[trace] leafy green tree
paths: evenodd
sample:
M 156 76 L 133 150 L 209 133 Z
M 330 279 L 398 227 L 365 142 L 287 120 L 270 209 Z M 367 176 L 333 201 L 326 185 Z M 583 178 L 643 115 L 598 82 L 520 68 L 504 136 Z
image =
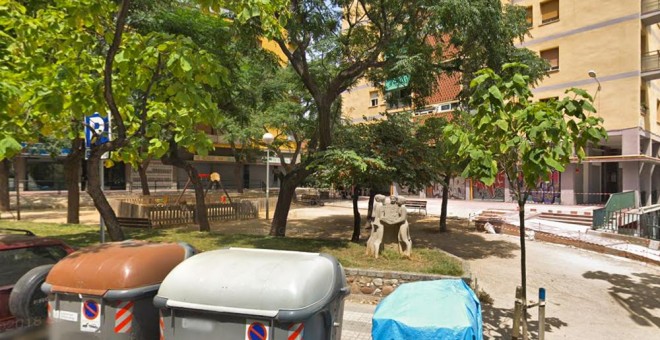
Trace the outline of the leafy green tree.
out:
M 282 170 L 275 174 L 279 180 L 280 184 L 275 212 L 271 226 L 270 235 L 277 236 L 285 236 L 286 228 L 286 221 L 283 228 L 277 228 L 280 223 L 275 223 L 275 219 L 282 218 L 286 219 L 297 186 L 314 171 L 308 166 L 318 153 L 317 109 L 314 103 L 291 68 L 283 68 L 272 74 L 264 74 L 264 87 L 262 93 L 265 105 L 260 115 L 253 117 L 256 124 L 260 124 L 262 129 L 260 134 L 254 143 L 270 149 L 280 160 Z M 273 132 L 275 141 L 268 147 L 261 142 L 261 134 L 267 131 Z M 338 120 L 340 108 L 336 105 L 333 109 L 333 118 Z
M 439 222 L 439 230 L 443 232 L 447 231 L 447 206 L 449 198 L 449 185 L 452 179 L 460 175 L 467 165 L 468 158 L 458 153 L 459 146 L 450 142 L 443 132 L 445 128 L 451 124 L 463 126 L 465 129 L 470 128 L 466 124 L 467 117 L 459 111 L 451 116 L 451 121 L 445 117 L 432 117 L 424 120 L 419 129 L 418 137 L 428 146 L 428 157 L 425 161 L 432 163 L 430 170 L 439 177 L 438 179 L 442 186 L 442 197 L 441 212 Z
M 606 132 L 602 126 L 603 119 L 593 114 L 592 97 L 584 90 L 572 88 L 565 92 L 570 95 L 558 101 L 532 101 L 529 76 L 524 74 L 526 66 L 515 63 L 502 66 L 505 76 L 500 76 L 490 69 L 480 70 L 470 84 L 473 91 L 470 104 L 474 111 L 469 118 L 473 131 L 467 130 L 455 125 L 445 129 L 451 141 L 459 145 L 458 154 L 471 159 L 462 175 L 479 179 L 488 185 L 492 184 L 499 171 L 504 171 L 518 205 L 520 226 L 522 302 L 526 305 L 525 206 L 529 193 L 540 178 L 547 178 L 552 170 L 563 171 L 573 156 L 580 160 L 585 157 L 585 148 L 606 138 Z
M 374 157 L 374 153 L 368 148 L 372 143 L 368 131 L 368 127 L 363 124 L 354 125 L 344 122 L 337 130 L 336 146 L 322 153 L 312 161 L 309 167 L 315 171 L 313 177 L 320 182 L 328 185 L 332 184 L 347 189 L 352 187 L 352 198 L 354 221 L 354 226 L 351 241 L 358 242 L 360 237 L 361 225 L 361 218 L 358 208 L 358 193 L 361 187 L 367 187 L 373 189 L 388 183 L 389 176 L 395 169 L 385 164 L 382 160 Z
M 332 1 L 310 0 L 301 0 L 289 2 L 287 19 L 283 24 L 286 34 L 274 37 L 309 94 L 318 112 L 316 124 L 317 144 L 311 144 L 321 152 L 332 146 L 336 120 L 334 110 L 342 93 L 352 87 L 363 77 L 382 85 L 386 80 L 409 75 L 409 86 L 420 102 L 437 88 L 437 76 L 446 72 L 469 72 L 466 62 L 487 65 L 483 57 L 496 50 L 514 51 L 513 38 L 523 38 L 526 28 L 521 10 L 508 6 L 503 8 L 499 0 L 449 0 L 445 1 L 427 0 L 394 1 L 386 0 Z M 284 236 L 288 211 L 288 207 L 275 210 L 271 231 L 282 231 L 278 236 Z M 451 41 L 451 49 L 444 43 L 431 43 L 434 40 L 453 35 L 462 37 Z M 488 38 L 482 37 L 486 21 L 488 26 L 498 30 L 488 33 Z M 306 176 L 299 176 L 290 186 L 297 186 Z M 454 62 L 446 63 L 448 55 Z
M 3 27 L 11 35 L 4 61 L 12 66 L 9 78 L 14 80 L 21 95 L 14 98 L 13 104 L 6 112 L 18 119 L 9 119 L 4 122 L 15 125 L 5 131 L 15 131 L 21 142 L 27 143 L 47 141 L 49 145 L 61 147 L 68 147 L 72 152 L 64 158 L 65 176 L 68 195 L 67 219 L 68 223 L 79 223 L 79 182 L 82 158 L 84 154 L 82 137 L 83 129 L 82 122 L 84 116 L 103 109 L 99 77 L 102 64 L 101 44 L 100 39 L 111 25 L 109 18 L 98 17 L 85 12 L 80 12 L 78 6 L 92 6 L 99 10 L 113 10 L 109 3 L 94 3 L 59 1 L 52 6 L 47 6 L 47 2 L 25 2 L 26 8 L 18 1 L 8 1 L 9 6 L 17 8 L 13 16 L 4 16 Z M 65 24 L 74 19 L 80 26 Z

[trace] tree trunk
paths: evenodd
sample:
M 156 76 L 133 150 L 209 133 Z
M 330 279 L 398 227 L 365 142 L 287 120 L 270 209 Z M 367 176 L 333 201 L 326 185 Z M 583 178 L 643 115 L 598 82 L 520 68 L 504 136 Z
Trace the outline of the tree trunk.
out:
M 373 216 L 373 209 L 376 192 L 376 191 L 377 190 L 374 189 L 370 190 L 368 205 L 368 217 L 367 215 L 368 220 L 371 220 Z
M 269 234 L 271 236 L 275 236 L 282 237 L 286 236 L 286 228 L 288 216 L 292 200 L 295 194 L 295 190 L 298 186 L 310 173 L 306 168 L 307 164 L 303 163 L 300 163 L 291 171 L 283 176 L 280 176 L 280 188 L 278 196 L 278 199 L 273 217 Z
M 449 195 L 449 183 L 451 178 L 448 174 L 445 178 L 445 183 L 443 183 L 443 195 L 441 207 L 441 213 L 440 217 L 439 226 L 440 232 L 447 232 L 447 210 Z
M 286 228 L 288 215 L 293 197 L 295 194 L 295 190 L 297 186 L 293 179 L 288 178 L 285 176 L 280 184 L 280 189 L 278 194 L 278 198 L 272 220 L 269 235 L 271 236 L 286 237 Z
M 332 129 L 331 125 L 332 111 L 332 100 L 326 100 L 319 103 L 317 100 L 319 135 L 319 150 L 324 151 L 331 145 L 332 141 Z
M 146 172 L 147 169 L 149 164 L 149 161 L 145 161 L 137 166 L 137 171 L 139 175 L 140 179 L 141 186 L 142 192 L 143 195 L 148 196 L 150 195 L 150 191 L 149 187 L 148 178 Z
M 119 223 L 116 215 L 106 198 L 101 187 L 99 167 L 101 163 L 100 157 L 102 152 L 93 152 L 87 163 L 88 182 L 87 189 L 88 194 L 92 197 L 95 206 L 104 220 L 106 227 L 106 229 L 112 241 L 122 241 L 125 237 L 123 232 L 119 225 Z
M 354 219 L 353 234 L 351 238 L 351 242 L 359 242 L 361 229 L 361 217 L 358 208 L 358 202 L 359 198 L 357 185 L 353 190 L 352 198 L 353 206 L 353 213 Z
M 196 222 L 198 223 L 200 231 L 210 231 L 210 225 L 208 220 L 208 216 L 204 198 L 204 189 L 201 181 L 199 178 L 199 174 L 195 167 L 190 164 L 186 161 L 179 157 L 177 143 L 172 139 L 170 142 L 170 150 L 161 158 L 162 164 L 171 165 L 183 169 L 187 173 L 189 178 L 192 183 L 195 190 L 196 206 L 195 204 L 196 214 Z
M 234 170 L 235 186 L 237 190 L 238 193 L 243 193 L 244 191 L 243 174 L 244 164 L 242 161 L 238 161 L 235 163 Z
M 10 161 L 6 158 L 0 161 L 0 211 L 9 211 L 10 209 L 9 179 L 10 171 Z M 15 181 L 14 179 L 15 186 L 17 189 L 19 184 L 17 178 L 19 176 L 15 176 Z
M 210 232 L 210 226 L 208 218 L 207 209 L 205 203 L 205 198 L 203 185 L 199 177 L 199 174 L 196 168 L 186 162 L 187 163 L 184 169 L 185 169 L 192 183 L 195 190 L 196 208 L 196 221 L 199 225 L 199 230 L 201 231 Z
M 527 340 L 527 306 L 526 283 L 526 259 L 525 236 L 525 212 L 524 208 L 525 204 L 525 200 L 520 200 L 519 198 L 518 205 L 519 209 L 520 235 L 521 259 L 521 275 L 522 297 L 523 304 L 522 317 L 523 339 Z
M 67 224 L 79 224 L 80 196 L 80 181 L 82 161 L 84 153 L 83 142 L 83 138 L 77 138 L 72 140 L 72 144 L 71 153 L 65 158 L 64 163 L 65 180 L 67 191 Z

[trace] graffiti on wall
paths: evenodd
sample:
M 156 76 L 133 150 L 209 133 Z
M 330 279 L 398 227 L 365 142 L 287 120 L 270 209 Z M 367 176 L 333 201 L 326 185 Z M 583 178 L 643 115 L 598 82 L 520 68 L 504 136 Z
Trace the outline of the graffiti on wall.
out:
M 463 200 L 466 198 L 465 193 L 465 179 L 458 177 L 456 178 L 452 178 L 449 183 L 449 199 L 459 199 Z M 443 186 L 439 183 L 435 183 L 430 189 L 431 193 L 426 195 L 431 195 L 431 197 L 438 198 L 442 198 L 442 190 Z
M 556 171 L 552 171 L 548 180 L 539 180 L 535 189 L 529 193 L 528 202 L 540 203 L 549 204 L 556 204 L 560 203 L 561 190 L 560 185 L 560 172 Z
M 490 200 L 504 200 L 505 176 L 504 172 L 500 172 L 496 177 L 494 183 L 489 186 L 485 185 L 483 182 L 476 180 L 473 181 L 473 199 Z

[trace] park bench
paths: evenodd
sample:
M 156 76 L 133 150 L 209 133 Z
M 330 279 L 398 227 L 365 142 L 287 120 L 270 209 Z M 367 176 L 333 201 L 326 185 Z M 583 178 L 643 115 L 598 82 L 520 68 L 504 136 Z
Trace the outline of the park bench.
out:
M 405 204 L 406 208 L 417 209 L 417 212 L 421 214 L 421 212 L 423 209 L 425 217 L 427 214 L 427 201 L 423 200 L 412 200 L 406 199 Z
M 143 218 L 123 217 L 117 217 L 120 226 L 122 227 L 139 228 L 145 228 L 149 229 L 153 228 L 153 226 L 151 222 L 148 218 Z
M 323 203 L 320 199 L 320 196 L 316 194 L 302 194 L 300 200 L 301 203 L 313 205 L 318 205 L 322 207 Z

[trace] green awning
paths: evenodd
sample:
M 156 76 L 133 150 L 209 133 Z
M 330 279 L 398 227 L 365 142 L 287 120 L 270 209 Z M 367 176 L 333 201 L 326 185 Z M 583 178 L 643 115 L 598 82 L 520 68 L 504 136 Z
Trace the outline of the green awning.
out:
M 410 79 L 410 75 L 405 75 L 394 79 L 388 80 L 386 80 L 385 85 L 385 92 L 393 91 L 396 90 L 408 87 Z

